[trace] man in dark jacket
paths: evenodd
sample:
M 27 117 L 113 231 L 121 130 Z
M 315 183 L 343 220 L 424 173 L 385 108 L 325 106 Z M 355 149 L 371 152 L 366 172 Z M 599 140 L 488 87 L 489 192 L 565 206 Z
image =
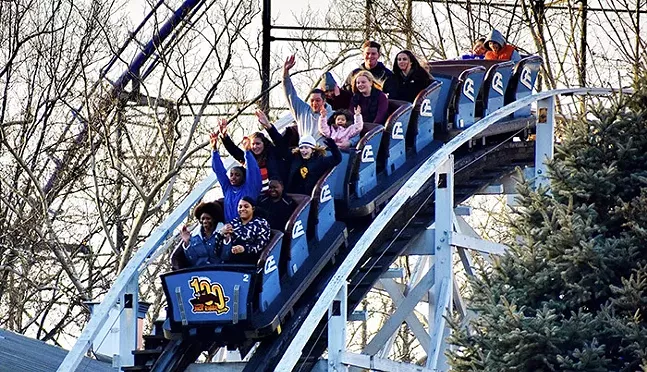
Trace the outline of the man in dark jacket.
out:
M 296 207 L 296 203 L 290 197 L 286 197 L 283 192 L 284 188 L 282 181 L 279 179 L 271 179 L 269 183 L 269 189 L 267 195 L 261 199 L 258 205 L 265 213 L 266 220 L 268 221 L 272 229 L 279 230 L 284 233 L 286 224 L 290 218 Z
M 382 62 L 379 62 L 381 45 L 374 41 L 367 40 L 363 43 L 361 48 L 364 61 L 361 65 L 350 73 L 346 79 L 343 88 L 347 90 L 352 90 L 352 80 L 356 73 L 362 70 L 368 70 L 381 85 L 392 75 L 392 71 L 387 68 Z

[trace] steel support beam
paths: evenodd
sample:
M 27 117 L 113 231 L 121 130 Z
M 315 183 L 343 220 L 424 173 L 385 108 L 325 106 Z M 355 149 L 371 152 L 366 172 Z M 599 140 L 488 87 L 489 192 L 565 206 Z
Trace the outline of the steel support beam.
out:
M 336 297 L 330 306 L 328 312 L 328 356 L 329 360 L 328 367 L 328 372 L 344 372 L 348 370 L 342 361 L 342 354 L 345 353 L 346 341 L 347 302 L 347 282 L 339 291 Z
M 549 187 L 549 181 L 547 177 L 547 168 L 546 161 L 552 160 L 554 153 L 554 136 L 555 112 L 554 97 L 552 96 L 537 101 L 537 114 L 536 134 L 535 157 L 535 187 L 545 186 Z

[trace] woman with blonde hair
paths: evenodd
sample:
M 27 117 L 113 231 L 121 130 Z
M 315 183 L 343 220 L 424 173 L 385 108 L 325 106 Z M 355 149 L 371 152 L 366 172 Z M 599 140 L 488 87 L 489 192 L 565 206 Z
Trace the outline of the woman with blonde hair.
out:
M 353 78 L 352 85 L 352 90 L 354 94 L 351 100 L 350 112 L 354 112 L 356 107 L 360 106 L 364 122 L 368 122 L 384 124 L 387 118 L 388 108 L 388 98 L 380 89 L 380 85 L 376 83 L 375 79 L 372 74 L 368 71 L 363 70 L 358 72 Z

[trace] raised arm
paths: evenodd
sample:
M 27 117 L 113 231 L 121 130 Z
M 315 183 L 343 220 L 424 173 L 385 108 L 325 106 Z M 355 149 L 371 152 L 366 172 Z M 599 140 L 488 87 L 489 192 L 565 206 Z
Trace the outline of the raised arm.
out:
M 320 114 L 320 116 L 318 122 L 318 127 L 319 131 L 322 135 L 326 137 L 330 137 L 331 133 L 331 129 L 327 122 L 327 111 L 324 104 L 321 109 Z
M 361 112 L 361 105 L 360 107 L 359 105 L 355 107 L 354 119 L 354 123 L 348 128 L 348 134 L 347 136 L 349 139 L 355 136 L 361 132 L 363 128 L 363 118 Z
M 231 184 L 227 176 L 227 172 L 217 149 L 218 134 L 213 131 L 210 135 L 210 141 L 212 149 L 212 169 L 216 175 L 218 181 L 222 188 L 223 192 L 231 187 Z
M 258 198 L 261 192 L 262 188 L 262 180 L 259 166 L 251 150 L 245 151 L 246 176 L 245 187 L 254 195 L 254 199 Z
M 301 113 L 305 112 L 310 109 L 310 106 L 303 101 L 298 95 L 294 87 L 289 74 L 290 69 L 295 66 L 295 56 L 291 54 L 286 60 L 284 64 L 283 73 L 283 85 L 287 100 L 295 120 L 299 120 L 297 118 Z

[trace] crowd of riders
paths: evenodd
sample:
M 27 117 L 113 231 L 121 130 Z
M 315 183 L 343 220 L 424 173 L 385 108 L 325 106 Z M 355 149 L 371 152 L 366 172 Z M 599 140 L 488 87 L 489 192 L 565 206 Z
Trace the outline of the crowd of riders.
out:
M 402 50 L 396 56 L 391 70 L 380 61 L 381 45 L 374 41 L 365 41 L 361 48 L 363 62 L 350 72 L 340 87 L 329 72 L 322 77 L 320 88 L 311 91 L 305 101 L 299 96 L 290 78 L 290 72 L 297 62 L 294 55 L 288 57 L 283 64 L 283 86 L 289 108 L 296 122 L 297 133 L 292 132 L 280 133 L 268 119 L 264 112 L 257 110 L 255 115 L 265 132 L 254 132 L 244 138 L 240 147 L 229 137 L 227 120 L 221 118 L 210 136 L 212 168 L 221 187 L 224 198 L 218 201 L 201 203 L 194 208 L 194 216 L 201 226 L 192 234 L 185 225 L 180 234 L 182 242 L 174 252 L 172 262 L 174 268 L 192 267 L 224 263 L 256 263 L 260 254 L 271 239 L 271 230 L 283 231 L 296 206 L 289 194 L 311 194 L 319 179 L 342 160 L 340 149 L 353 148 L 358 142 L 365 123 L 385 124 L 390 100 L 413 102 L 419 92 L 429 86 L 433 79 L 426 62 L 419 60 L 410 50 Z M 493 29 L 488 37 L 477 39 L 470 53 L 460 57 L 464 59 L 520 60 L 520 56 L 515 47 L 507 42 L 499 31 Z M 219 143 L 240 164 L 227 171 L 222 161 Z

